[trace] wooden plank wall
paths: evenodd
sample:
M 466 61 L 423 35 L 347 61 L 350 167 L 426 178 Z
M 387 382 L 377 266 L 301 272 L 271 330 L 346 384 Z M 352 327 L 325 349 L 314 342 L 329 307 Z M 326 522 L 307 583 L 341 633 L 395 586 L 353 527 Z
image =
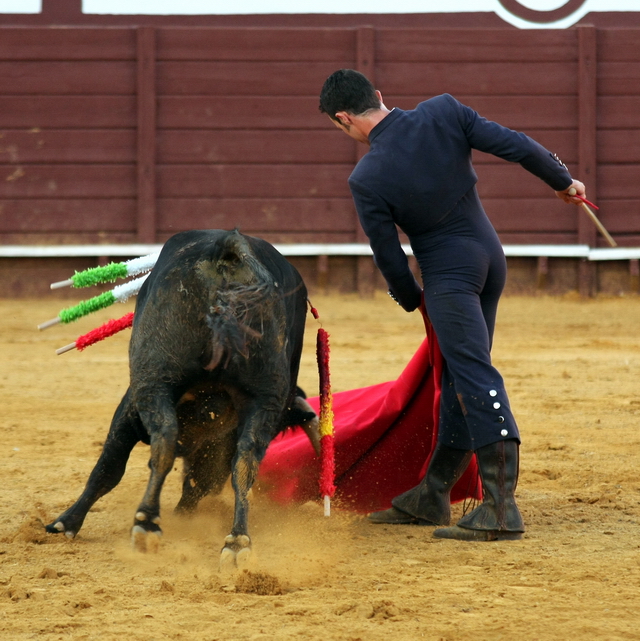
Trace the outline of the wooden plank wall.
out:
M 640 140 L 640 30 L 612 29 L 597 31 L 597 108 L 596 112 L 597 132 L 597 171 L 598 197 L 601 204 L 602 219 L 621 244 L 639 246 L 640 240 Z
M 323 79 L 337 68 L 354 65 L 354 34 L 352 30 L 207 29 L 157 29 L 157 57 L 158 133 L 157 137 L 158 233 L 161 238 L 185 226 L 185 217 L 191 227 L 235 228 L 280 242 L 352 242 L 356 223 L 346 181 L 355 160 L 354 142 L 339 132 L 317 111 L 318 95 Z
M 0 233 L 0 243 L 18 243 L 129 242 L 137 237 L 136 129 L 136 31 L 132 29 L 84 29 L 4 28 L 0 30 Z
M 419 100 L 449 91 L 487 117 L 528 133 L 558 154 L 598 201 L 602 220 L 621 245 L 640 245 L 640 38 L 639 29 L 596 29 L 587 25 L 567 30 L 330 28 L 215 28 L 142 26 L 50 29 L 38 27 L 0 27 L 0 243 L 159 242 L 180 229 L 233 226 L 276 242 L 362 242 L 346 180 L 361 151 L 317 112 L 317 97 L 323 81 L 335 68 L 358 67 L 374 78 L 388 105 L 411 109 Z M 545 185 L 516 166 L 482 154 L 476 154 L 480 193 L 504 243 L 601 243 L 578 210 L 556 202 Z

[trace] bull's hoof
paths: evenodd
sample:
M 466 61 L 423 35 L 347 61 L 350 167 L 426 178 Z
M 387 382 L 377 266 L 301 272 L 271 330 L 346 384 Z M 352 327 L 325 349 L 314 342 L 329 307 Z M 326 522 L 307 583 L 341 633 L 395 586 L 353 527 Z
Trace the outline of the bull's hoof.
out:
M 251 541 L 249 536 L 245 535 L 234 535 L 230 534 L 225 539 L 225 545 L 221 551 L 219 567 L 221 572 L 231 572 L 237 569 L 243 569 L 248 565 L 251 558 Z
M 161 530 L 153 531 L 149 531 L 138 525 L 137 525 L 132 528 L 131 535 L 131 541 L 132 547 L 135 551 L 143 553 L 157 553 L 159 549 L 162 534 Z
M 146 514 L 138 511 L 131 532 L 131 541 L 132 547 L 135 551 L 143 553 L 156 553 L 159 549 L 162 531 L 159 525 L 160 520 L 158 516 L 149 521 Z
M 52 523 L 45 526 L 46 532 L 54 534 L 58 534 L 63 533 L 69 539 L 74 539 L 78 531 L 67 527 L 65 525 L 61 520 L 57 520 Z

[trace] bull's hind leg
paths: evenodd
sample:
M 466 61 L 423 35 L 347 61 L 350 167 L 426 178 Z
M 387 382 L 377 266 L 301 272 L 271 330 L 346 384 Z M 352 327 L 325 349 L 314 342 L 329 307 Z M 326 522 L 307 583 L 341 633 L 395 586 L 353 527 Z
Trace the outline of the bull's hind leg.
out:
M 235 494 L 234 520 L 231 532 L 225 539 L 225 544 L 221 552 L 220 563 L 221 570 L 230 570 L 236 567 L 240 568 L 247 564 L 251 554 L 251 540 L 248 533 L 248 494 L 256 479 L 260 463 L 265 453 L 270 439 L 266 436 L 272 433 L 270 425 L 274 424 L 278 416 L 277 412 L 271 412 L 258 410 L 253 412 L 248 412 L 246 420 L 240 423 L 246 427 L 241 432 L 237 447 L 237 452 L 232 464 L 232 484 Z
M 230 570 L 236 567 L 240 568 L 247 564 L 251 553 L 251 540 L 248 533 L 248 493 L 252 486 L 257 474 L 259 463 L 253 451 L 239 448 L 232 467 L 232 484 L 235 494 L 234 522 L 231 532 L 225 539 L 225 543 L 221 552 L 220 563 L 221 570 Z
M 63 533 L 69 538 L 74 538 L 82 526 L 88 512 L 95 502 L 114 488 L 119 482 L 123 476 L 130 453 L 138 441 L 141 427 L 138 417 L 129 400 L 129 391 L 127 391 L 116 411 L 113 418 L 110 429 L 101 454 L 88 480 L 83 492 L 77 501 L 72 506 L 46 527 L 47 533 Z
M 132 544 L 135 549 L 142 552 L 157 551 L 162 533 L 160 526 L 160 496 L 164 481 L 175 461 L 178 436 L 178 424 L 174 405 L 171 399 L 154 390 L 151 400 L 142 407 L 142 402 L 137 405 L 142 422 L 150 435 L 151 454 L 149 462 L 150 476 L 145 494 L 136 512 L 131 534 Z

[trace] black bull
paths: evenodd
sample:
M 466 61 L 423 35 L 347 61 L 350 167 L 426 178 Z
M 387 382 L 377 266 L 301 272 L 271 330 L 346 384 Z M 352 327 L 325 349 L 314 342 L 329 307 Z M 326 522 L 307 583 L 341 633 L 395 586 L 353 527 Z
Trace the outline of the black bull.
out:
M 78 501 L 48 526 L 47 531 L 75 537 L 92 505 L 120 482 L 131 450 L 139 440 L 151 445 L 149 485 L 135 514 L 132 536 L 133 546 L 143 551 L 157 546 L 160 529 L 160 492 L 177 456 L 184 459 L 183 494 L 175 510 L 190 513 L 206 493 L 220 492 L 230 473 L 235 494 L 234 522 L 221 554 L 222 565 L 240 564 L 251 552 L 247 526 L 248 494 L 270 441 L 290 425 L 304 425 L 311 435 L 318 422 L 296 385 L 302 346 L 307 303 L 306 287 L 296 269 L 266 241 L 223 230 L 181 232 L 168 240 L 138 297 L 129 351 L 130 385 L 115 413 L 102 452 Z

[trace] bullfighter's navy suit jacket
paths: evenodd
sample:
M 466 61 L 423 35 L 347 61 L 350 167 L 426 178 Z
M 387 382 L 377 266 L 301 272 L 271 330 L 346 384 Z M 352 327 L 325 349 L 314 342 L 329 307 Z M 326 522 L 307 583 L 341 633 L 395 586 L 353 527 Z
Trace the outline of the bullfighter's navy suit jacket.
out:
M 477 182 L 477 176 L 471 162 L 471 152 L 474 148 L 520 164 L 546 182 L 555 190 L 563 190 L 571 184 L 569 172 L 557 157 L 529 137 L 482 118 L 473 110 L 457 101 L 452 95 L 444 94 L 421 103 L 412 111 L 394 109 L 369 134 L 370 150 L 360 161 L 349 178 L 349 184 L 363 228 L 370 240 L 376 262 L 393 292 L 405 309 L 415 309 L 420 302 L 395 230 L 394 222 L 410 237 L 429 232 Z
M 504 438 L 520 438 L 510 410 L 502 378 L 491 364 L 490 353 L 497 306 L 506 276 L 506 263 L 500 242 L 483 209 L 475 188 L 477 177 L 471 161 L 471 150 L 477 149 L 519 164 L 558 191 L 566 189 L 573 182 L 568 170 L 555 155 L 527 136 L 485 119 L 447 93 L 421 103 L 413 110 L 405 111 L 395 108 L 369 134 L 370 150 L 359 162 L 349 178 L 349 184 L 362 226 L 370 241 L 375 261 L 399 303 L 407 311 L 414 311 L 424 301 L 445 359 L 440 420 L 440 440 L 460 449 L 475 449 Z M 413 276 L 399 241 L 396 225 L 407 234 L 421 270 L 424 292 Z

